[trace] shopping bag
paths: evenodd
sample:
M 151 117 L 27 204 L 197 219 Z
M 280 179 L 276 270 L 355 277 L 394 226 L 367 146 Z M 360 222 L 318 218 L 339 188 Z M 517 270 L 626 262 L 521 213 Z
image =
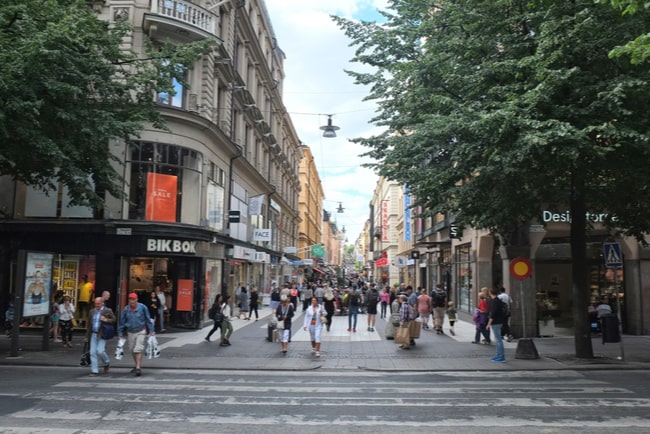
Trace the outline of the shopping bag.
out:
M 409 323 L 409 334 L 411 339 L 419 338 L 422 326 L 422 322 L 414 320 Z
M 149 336 L 146 347 L 145 352 L 145 354 L 148 359 L 157 358 L 160 356 L 160 351 L 158 346 L 157 339 L 155 336 Z
M 394 342 L 397 344 L 409 344 L 410 340 L 409 327 L 404 326 L 400 326 L 395 329 L 395 333 Z
M 123 358 L 124 354 L 124 346 L 126 342 L 126 338 L 120 338 L 116 347 L 114 356 L 116 360 L 120 360 Z

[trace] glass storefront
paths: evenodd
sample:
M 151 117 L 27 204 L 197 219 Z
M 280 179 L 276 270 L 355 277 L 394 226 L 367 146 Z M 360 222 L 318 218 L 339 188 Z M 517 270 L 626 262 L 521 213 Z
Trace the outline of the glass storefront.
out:
M 166 327 L 197 328 L 200 323 L 199 313 L 203 298 L 198 286 L 198 273 L 199 265 L 196 258 L 174 257 L 163 258 L 139 256 L 135 257 L 123 257 L 121 268 L 121 289 L 119 307 L 125 306 L 128 294 L 133 292 L 138 295 L 138 301 L 148 306 L 151 300 L 151 294 L 158 285 L 164 293 L 166 301 L 165 321 Z
M 536 302 L 538 320 L 553 320 L 556 327 L 562 327 L 569 328 L 573 327 L 573 280 L 570 245 L 565 239 L 548 239 L 539 247 L 535 264 L 536 282 Z M 620 301 L 622 315 L 625 311 L 624 306 L 625 297 L 624 284 L 624 269 L 613 270 L 605 268 L 602 256 L 603 248 L 601 241 L 587 243 L 588 268 L 586 269 L 590 293 L 590 303 L 592 307 L 598 304 L 603 297 L 607 296 L 614 311 L 617 307 L 617 301 Z

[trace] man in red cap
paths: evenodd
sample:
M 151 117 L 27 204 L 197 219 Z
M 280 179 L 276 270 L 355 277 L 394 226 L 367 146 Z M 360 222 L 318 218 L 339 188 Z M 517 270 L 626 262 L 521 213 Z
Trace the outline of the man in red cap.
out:
M 145 348 L 146 340 L 147 335 L 155 335 L 154 325 L 149 314 L 149 310 L 145 305 L 138 302 L 138 297 L 136 293 L 130 293 L 128 297 L 128 304 L 124 308 L 121 313 L 118 331 L 119 338 L 128 338 L 128 349 L 132 352 L 135 364 L 132 372 L 137 376 L 141 376 L 141 365 L 143 352 Z

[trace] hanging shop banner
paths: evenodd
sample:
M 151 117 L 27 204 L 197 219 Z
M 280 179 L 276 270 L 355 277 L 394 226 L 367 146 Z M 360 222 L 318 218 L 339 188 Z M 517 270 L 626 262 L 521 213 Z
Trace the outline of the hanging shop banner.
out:
M 177 197 L 178 177 L 171 175 L 167 175 L 149 172 L 147 175 L 147 190 L 145 219 L 148 220 L 172 222 L 176 222 Z
M 22 317 L 29 317 L 45 315 L 49 313 L 50 291 L 52 279 L 52 273 L 54 254 L 41 252 L 26 252 L 25 286 L 24 289 Z
M 177 284 L 177 305 L 176 310 L 188 312 L 192 311 L 193 301 L 193 293 L 194 281 L 190 279 L 178 279 Z
M 319 244 L 311 246 L 311 255 L 314 257 L 319 258 L 323 258 L 325 255 L 325 249 L 323 245 Z
M 388 200 L 381 200 L 381 215 L 380 213 L 381 220 L 381 242 L 388 242 L 390 238 L 389 237 L 389 204 Z

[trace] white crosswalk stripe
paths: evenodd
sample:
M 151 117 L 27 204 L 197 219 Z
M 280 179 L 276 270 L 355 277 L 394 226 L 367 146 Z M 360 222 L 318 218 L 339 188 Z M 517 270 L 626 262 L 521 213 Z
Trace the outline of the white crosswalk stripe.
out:
M 0 395 L 4 398 L 26 403 L 25 407 L 4 413 L 0 423 L 1 433 L 67 433 L 110 434 L 120 432 L 233 432 L 262 432 L 270 426 L 283 426 L 283 432 L 303 432 L 304 426 L 349 428 L 350 423 L 369 430 L 360 432 L 391 432 L 398 426 L 402 432 L 423 432 L 431 424 L 412 416 L 436 408 L 436 427 L 454 427 L 462 433 L 473 427 L 513 428 L 562 426 L 589 431 L 594 428 L 650 426 L 650 399 L 639 397 L 631 390 L 572 371 L 503 373 L 463 372 L 410 373 L 320 372 L 255 373 L 240 371 L 154 370 L 138 381 L 122 373 L 101 379 L 84 377 L 65 380 L 38 391 Z M 603 411 L 608 411 L 608 418 L 594 417 Z M 528 414 L 546 410 L 545 417 Z M 148 422 L 138 429 L 137 421 Z M 210 429 L 215 423 L 224 429 Z M 497 417 L 493 414 L 500 411 L 506 413 Z

